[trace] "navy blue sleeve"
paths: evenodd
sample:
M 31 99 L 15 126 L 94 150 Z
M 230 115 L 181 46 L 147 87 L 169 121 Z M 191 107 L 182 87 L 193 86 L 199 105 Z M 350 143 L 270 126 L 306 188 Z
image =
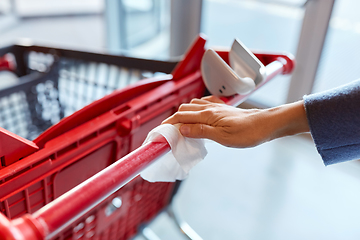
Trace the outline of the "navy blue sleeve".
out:
M 305 96 L 304 97 L 304 103 L 310 130 L 312 137 L 316 145 L 317 149 L 323 160 L 325 165 L 337 163 L 350 160 L 360 159 L 360 79 L 345 85 L 337 88 L 322 92 Z

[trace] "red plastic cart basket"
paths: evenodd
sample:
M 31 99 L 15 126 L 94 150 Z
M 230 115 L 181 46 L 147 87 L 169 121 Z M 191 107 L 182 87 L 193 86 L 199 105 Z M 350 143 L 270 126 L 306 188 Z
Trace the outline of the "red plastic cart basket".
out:
M 163 138 L 140 147 L 148 132 L 166 118 L 175 112 L 180 104 L 204 95 L 205 90 L 200 71 L 200 62 L 205 49 L 205 38 L 199 37 L 179 64 L 173 69 L 176 63 L 156 61 L 35 46 L 26 46 L 16 45 L 0 50 L 0 56 L 11 53 L 16 58 L 17 74 L 21 76 L 17 85 L 0 91 L 0 125 L 8 129 L 0 129 L 1 159 L 0 182 L 0 239 L 128 239 L 135 236 L 141 227 L 147 224 L 163 210 L 169 208 L 171 214 L 171 202 L 179 183 L 149 183 L 137 176 L 141 171 L 158 158 L 171 149 Z M 286 74 L 292 71 L 294 64 L 292 57 L 285 54 L 254 53 L 266 65 L 267 80 L 257 86 L 256 90 L 278 74 Z M 237 95 L 223 100 L 229 104 L 236 105 L 245 100 L 252 93 L 245 95 Z M 137 81 L 150 73 L 159 72 L 168 73 L 172 70 L 172 74 Z M 228 51 L 218 51 L 219 55 L 228 62 Z M 11 66 L 2 62 L 2 66 Z

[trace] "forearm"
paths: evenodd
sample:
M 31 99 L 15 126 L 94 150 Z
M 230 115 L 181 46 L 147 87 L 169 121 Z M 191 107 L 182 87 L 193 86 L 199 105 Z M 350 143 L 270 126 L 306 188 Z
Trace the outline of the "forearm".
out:
M 269 115 L 264 119 L 269 123 L 268 128 L 268 136 L 269 140 L 291 135 L 294 135 L 305 132 L 309 132 L 309 127 L 307 119 L 303 101 L 298 101 L 298 102 L 287 104 L 272 108 L 266 109 L 264 114 Z

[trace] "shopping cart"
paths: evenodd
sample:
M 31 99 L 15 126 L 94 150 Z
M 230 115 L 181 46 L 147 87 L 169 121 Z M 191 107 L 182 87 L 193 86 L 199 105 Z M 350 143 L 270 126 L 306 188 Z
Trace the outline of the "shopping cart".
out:
M 0 50 L 0 57 L 10 53 L 16 61 L 16 70 L 19 80 L 14 86 L 0 90 L 0 125 L 6 129 L 0 129 L 1 158 L 0 183 L 0 239 L 128 239 L 133 237 L 162 211 L 166 210 L 177 222 L 190 238 L 198 236 L 184 222 L 180 222 L 172 210 L 171 203 L 180 183 L 150 183 L 137 176 L 143 169 L 170 150 L 168 143 L 161 137 L 155 141 L 141 146 L 148 132 L 177 110 L 179 105 L 196 97 L 202 97 L 206 91 L 201 77 L 200 66 L 206 40 L 200 35 L 180 63 L 149 60 L 37 46 L 14 45 Z M 262 63 L 266 65 L 267 79 L 257 86 L 256 90 L 278 74 L 289 74 L 295 65 L 292 57 L 285 54 L 255 53 Z M 228 104 L 236 105 L 244 101 L 251 93 L 244 95 L 237 95 L 224 99 Z M 218 51 L 219 55 L 228 62 L 228 51 Z M 12 58 L 0 59 L 0 66 L 14 66 L 5 62 Z

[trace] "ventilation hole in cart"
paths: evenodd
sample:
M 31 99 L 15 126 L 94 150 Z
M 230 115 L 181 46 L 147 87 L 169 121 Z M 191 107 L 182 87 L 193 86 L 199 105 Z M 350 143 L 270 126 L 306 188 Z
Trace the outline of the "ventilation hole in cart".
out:
M 73 239 L 81 239 L 84 235 L 85 224 L 83 223 L 79 223 L 78 225 L 73 228 Z
M 73 237 L 74 240 L 83 239 L 84 233 L 79 233 L 81 234 L 74 234 Z
M 85 222 L 87 225 L 92 224 L 93 224 L 95 220 L 95 216 L 94 215 L 90 215 L 92 216 L 87 217 L 85 221 Z
M 134 197 L 134 201 L 138 202 L 139 201 L 142 199 L 142 195 L 140 194 L 136 194 Z
M 87 238 L 85 239 L 90 239 L 95 235 L 95 231 L 91 230 L 92 231 L 87 232 L 85 237 Z
M 1 168 L 4 167 L 6 167 L 5 158 L 5 156 L 1 156 L 0 158 L 1 164 Z
M 105 209 L 105 214 L 106 216 L 110 216 L 112 214 L 118 209 L 121 207 L 122 203 L 122 201 L 120 197 L 115 197 L 109 204 Z
M 79 223 L 78 225 L 73 228 L 73 232 L 76 233 L 84 229 L 84 225 L 85 227 L 84 223 Z

